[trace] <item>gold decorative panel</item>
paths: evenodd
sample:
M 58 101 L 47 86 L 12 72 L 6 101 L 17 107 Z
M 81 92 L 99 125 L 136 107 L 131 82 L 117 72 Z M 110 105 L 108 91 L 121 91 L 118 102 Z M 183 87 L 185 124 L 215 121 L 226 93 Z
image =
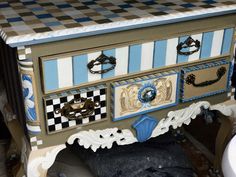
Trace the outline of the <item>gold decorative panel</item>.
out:
M 177 104 L 178 96 L 178 80 L 179 76 L 178 72 L 174 71 L 169 71 L 171 72 L 160 73 L 143 77 L 117 82 L 112 84 L 112 116 L 114 121 L 119 120 L 135 116 L 141 114 L 164 108 L 175 105 Z

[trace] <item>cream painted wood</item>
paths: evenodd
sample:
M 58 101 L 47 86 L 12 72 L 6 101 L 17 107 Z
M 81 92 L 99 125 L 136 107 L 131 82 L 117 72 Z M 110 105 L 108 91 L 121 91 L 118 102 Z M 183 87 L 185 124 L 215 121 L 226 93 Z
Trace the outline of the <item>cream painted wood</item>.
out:
M 88 73 L 88 81 L 96 81 L 101 79 L 101 75 L 99 74 L 93 74 L 89 72 Z M 91 60 L 95 60 L 101 53 L 101 51 L 97 52 L 96 52 L 88 54 L 88 64 Z M 101 70 L 101 65 L 96 65 L 94 68 L 94 70 Z
M 167 42 L 166 57 L 166 66 L 176 64 L 177 58 L 176 46 L 178 45 L 178 38 L 171 38 L 173 39 L 168 39 Z
M 142 44 L 141 59 L 141 71 L 148 70 L 148 69 L 152 69 L 153 65 L 153 56 L 154 42 L 150 42 Z
M 127 46 L 125 47 L 121 47 L 116 49 L 116 57 L 114 57 L 118 60 L 116 60 L 117 64 L 116 62 L 115 72 L 115 75 L 120 75 L 127 74 L 128 70 L 127 72 L 128 65 L 129 49 L 129 47 Z
M 211 56 L 214 57 L 220 55 L 222 47 L 222 43 L 224 35 L 224 30 L 217 30 L 219 31 L 215 31 L 214 34 L 212 43 Z
M 198 60 L 200 57 L 200 51 L 196 52 L 191 55 L 190 54 L 188 60 L 189 62 Z M 198 34 L 196 34 L 191 36 L 194 40 L 198 40 L 202 45 L 202 33 Z
M 58 69 L 58 74 L 59 88 L 68 87 L 74 86 L 73 85 L 73 81 L 72 64 L 72 57 L 65 57 L 67 58 L 63 58 L 57 61 Z

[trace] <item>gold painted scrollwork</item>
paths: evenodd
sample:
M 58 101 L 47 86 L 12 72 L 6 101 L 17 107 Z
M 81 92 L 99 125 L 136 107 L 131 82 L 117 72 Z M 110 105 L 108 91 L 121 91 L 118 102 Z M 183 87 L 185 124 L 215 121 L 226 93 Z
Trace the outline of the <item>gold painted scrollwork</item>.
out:
M 161 78 L 159 79 L 158 79 L 154 81 L 154 85 L 156 86 L 157 92 L 156 99 L 155 99 L 150 103 L 153 107 L 154 106 L 170 102 L 172 101 L 171 98 L 173 86 L 172 81 L 167 78 Z
M 120 95 L 121 112 L 120 114 L 122 115 L 128 112 L 135 112 L 139 110 L 142 106 L 142 104 L 138 99 L 138 92 L 140 88 L 143 85 L 139 84 L 132 84 L 134 85 L 130 85 L 125 88 L 122 88 L 121 97 Z
M 120 115 L 122 115 L 131 112 L 136 112 L 142 108 L 143 106 L 143 104 L 139 101 L 138 97 L 138 93 L 140 89 L 146 82 L 138 84 L 133 84 L 129 85 L 126 87 L 122 88 L 122 90 L 120 96 L 120 104 L 121 108 Z M 173 90 L 173 85 L 172 81 L 168 78 L 160 78 L 150 81 L 155 86 L 157 90 L 157 94 L 154 100 L 148 103 L 151 106 L 156 106 L 172 102 L 171 98 Z

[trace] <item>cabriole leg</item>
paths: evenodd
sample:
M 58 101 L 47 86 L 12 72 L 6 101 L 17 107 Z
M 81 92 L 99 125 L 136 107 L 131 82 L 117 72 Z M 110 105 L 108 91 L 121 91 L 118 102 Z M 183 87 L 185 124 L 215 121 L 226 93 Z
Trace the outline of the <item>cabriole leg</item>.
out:
M 27 176 L 30 177 L 46 177 L 48 169 L 52 166 L 59 152 L 65 148 L 66 148 L 66 145 L 64 144 L 56 146 L 55 146 L 37 150 L 33 151 L 31 151 L 28 161 L 27 170 Z

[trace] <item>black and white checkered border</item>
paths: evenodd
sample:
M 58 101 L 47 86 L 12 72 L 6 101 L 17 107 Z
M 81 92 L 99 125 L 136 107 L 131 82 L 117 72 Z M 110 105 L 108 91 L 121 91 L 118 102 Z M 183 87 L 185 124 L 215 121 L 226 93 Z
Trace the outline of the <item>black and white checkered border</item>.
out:
M 53 98 L 45 99 L 45 108 L 46 116 L 47 120 L 46 120 L 48 131 L 48 133 L 51 133 L 59 131 L 79 125 L 82 125 L 101 120 L 106 118 L 107 117 L 106 98 L 106 88 L 98 88 L 100 89 L 93 90 L 89 90 L 83 89 L 83 92 L 78 92 L 75 94 L 71 94 L 67 95 L 64 92 L 65 96 L 58 96 L 56 99 L 54 94 Z M 81 97 L 91 99 L 93 100 L 91 101 L 96 101 L 100 102 L 100 106 L 96 107 L 94 113 L 90 116 L 82 119 L 74 120 L 70 120 L 63 116 L 61 116 L 61 113 L 57 114 L 54 112 L 57 108 L 61 108 L 65 105 L 64 104 L 70 101 L 75 98 L 79 98 Z
M 230 100 L 236 100 L 235 89 L 233 86 L 228 93 L 228 96 Z
M 34 151 L 38 150 L 38 146 L 44 145 L 43 144 L 43 140 L 40 139 L 36 136 L 32 137 L 31 136 L 30 140 L 32 151 Z

